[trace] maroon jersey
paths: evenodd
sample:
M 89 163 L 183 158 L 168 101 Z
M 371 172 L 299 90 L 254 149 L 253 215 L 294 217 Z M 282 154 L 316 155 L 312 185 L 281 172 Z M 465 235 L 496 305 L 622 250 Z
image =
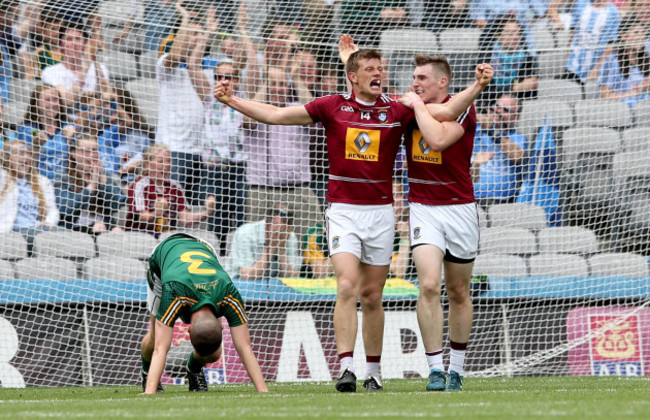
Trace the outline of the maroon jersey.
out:
M 392 203 L 392 179 L 394 162 L 401 141 L 401 137 L 408 123 L 414 120 L 413 112 L 383 93 L 374 104 L 366 104 L 358 102 L 353 93 L 342 95 L 334 95 L 318 98 L 305 105 L 307 111 L 314 122 L 322 122 L 326 131 L 329 166 L 329 180 L 327 198 L 329 202 L 376 205 Z
M 464 204 L 475 202 L 473 186 L 470 171 L 474 137 L 476 129 L 476 112 L 473 104 L 459 116 L 456 121 L 463 127 L 464 133 L 458 141 L 442 152 L 435 152 L 428 146 L 416 124 L 411 124 L 405 135 L 408 164 L 409 188 L 409 201 L 429 205 L 441 205 Z M 451 98 L 449 96 L 442 102 L 446 102 Z
M 157 234 L 174 228 L 176 224 L 178 212 L 185 210 L 187 208 L 182 187 L 174 181 L 166 181 L 163 188 L 158 187 L 147 177 L 139 177 L 130 187 L 128 193 L 128 202 L 129 210 L 127 214 L 126 227 L 129 230 L 139 230 Z M 161 217 L 150 223 L 140 222 L 138 214 L 146 210 L 153 211 L 155 206 L 155 201 L 159 196 L 164 196 L 170 205 L 168 210 L 164 212 Z

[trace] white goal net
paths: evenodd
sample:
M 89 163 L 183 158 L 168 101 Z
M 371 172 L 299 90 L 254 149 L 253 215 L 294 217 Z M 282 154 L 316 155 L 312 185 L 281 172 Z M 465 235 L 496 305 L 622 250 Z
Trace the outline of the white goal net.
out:
M 273 126 L 255 122 L 219 103 L 211 94 L 216 80 L 230 80 L 236 95 L 279 106 L 303 105 L 315 98 L 348 91 L 338 52 L 339 36 L 349 33 L 360 48 L 374 48 L 383 54 L 382 89 L 396 99 L 412 86 L 415 54 L 445 55 L 453 72 L 448 93 L 456 94 L 473 82 L 475 65 L 485 61 L 494 67 L 495 77 L 475 103 L 478 124 L 471 164 L 480 222 L 480 244 L 471 286 L 475 317 L 466 360 L 467 376 L 554 375 L 648 375 L 650 368 L 650 282 L 650 0 L 597 0 L 553 1 L 421 0 L 0 0 L 0 145 L 0 387 L 134 385 L 139 382 L 140 340 L 147 330 L 146 263 L 155 245 L 175 231 L 191 232 L 213 244 L 246 303 L 254 349 L 267 381 L 327 381 L 339 374 L 332 318 L 337 286 L 327 254 L 323 216 L 327 204 L 328 153 L 323 126 Z M 429 374 L 415 312 L 419 285 L 409 246 L 407 151 L 401 148 L 394 166 L 393 188 L 396 228 L 392 262 L 384 296 L 386 323 L 381 367 L 384 378 L 425 377 Z M 250 270 L 259 256 L 259 231 L 276 218 L 293 230 L 283 247 L 288 264 L 270 264 L 266 270 Z M 244 382 L 249 380 L 226 333 L 223 359 L 207 368 L 209 383 Z M 189 353 L 188 327 L 178 322 L 163 383 L 183 383 L 182 367 Z M 354 357 L 360 367 L 364 363 L 360 331 Z M 443 286 L 443 307 L 449 309 Z

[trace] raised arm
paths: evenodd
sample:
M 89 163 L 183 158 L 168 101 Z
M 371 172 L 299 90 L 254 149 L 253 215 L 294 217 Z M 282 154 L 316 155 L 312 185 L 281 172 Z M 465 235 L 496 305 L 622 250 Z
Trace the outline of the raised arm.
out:
M 493 69 L 491 65 L 484 63 L 476 66 L 475 75 L 477 80 L 468 87 L 459 93 L 455 95 L 447 102 L 442 104 L 430 103 L 426 104 L 426 107 L 434 118 L 439 121 L 453 121 L 467 109 L 480 94 L 487 85 L 492 80 L 493 74 Z
M 249 330 L 247 324 L 243 324 L 238 326 L 230 328 L 233 343 L 244 366 L 245 367 L 252 382 L 258 392 L 268 392 L 268 388 L 266 384 L 257 359 L 252 350 Z
M 244 99 L 234 96 L 232 91 L 232 87 L 229 80 L 224 80 L 219 82 L 215 85 L 214 92 L 215 98 L 237 111 L 259 122 L 274 125 L 306 125 L 314 123 L 304 106 L 279 107 L 272 105 Z
M 147 379 L 146 388 L 143 394 L 155 394 L 164 370 L 167 354 L 172 343 L 173 329 L 156 319 L 155 324 L 152 325 L 155 332 L 154 349 Z

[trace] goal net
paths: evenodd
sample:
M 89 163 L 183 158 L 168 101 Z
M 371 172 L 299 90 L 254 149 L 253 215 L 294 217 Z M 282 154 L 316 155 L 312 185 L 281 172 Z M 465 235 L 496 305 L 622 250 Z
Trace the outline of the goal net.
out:
M 213 98 L 215 82 L 228 80 L 236 96 L 283 107 L 305 105 L 317 97 L 347 93 L 345 72 L 338 53 L 339 36 L 349 33 L 357 46 L 382 52 L 381 88 L 395 101 L 412 87 L 415 55 L 441 55 L 447 58 L 453 76 L 435 75 L 452 96 L 474 83 L 477 63 L 491 63 L 494 78 L 474 104 L 477 124 L 470 167 L 480 221 L 480 242 L 471 284 L 474 319 L 466 360 L 466 376 L 559 375 L 648 375 L 650 343 L 650 164 L 650 5 L 647 1 L 501 2 L 474 0 L 435 1 L 423 0 L 363 1 L 325 0 L 0 0 L 0 70 L 2 167 L 0 171 L 0 383 L 1 387 L 125 385 L 139 384 L 140 342 L 150 325 L 145 303 L 147 258 L 158 242 L 175 232 L 190 232 L 213 244 L 246 303 L 254 349 L 267 381 L 330 381 L 340 373 L 332 321 L 337 284 L 328 258 L 324 224 L 329 170 L 327 142 L 322 125 L 268 125 L 246 118 Z M 428 369 L 416 315 L 419 285 L 409 243 L 409 152 L 402 145 L 393 164 L 393 193 L 396 224 L 393 257 L 383 299 L 386 316 L 381 366 L 383 378 L 427 377 Z M 248 382 L 225 325 L 223 359 L 205 369 L 209 383 Z M 191 347 L 186 325 L 178 322 L 163 383 L 183 383 L 183 368 Z M 264 232 L 277 225 L 290 229 L 279 254 L 260 270 L 255 269 L 264 248 Z M 365 356 L 359 330 L 353 358 L 362 376 Z M 372 139 L 366 132 L 368 143 L 348 144 L 358 156 L 345 164 L 358 165 Z M 444 152 L 431 158 L 432 165 L 445 164 Z M 445 321 L 443 342 L 448 360 L 448 329 Z M 447 314 L 448 300 L 443 284 L 442 305 Z

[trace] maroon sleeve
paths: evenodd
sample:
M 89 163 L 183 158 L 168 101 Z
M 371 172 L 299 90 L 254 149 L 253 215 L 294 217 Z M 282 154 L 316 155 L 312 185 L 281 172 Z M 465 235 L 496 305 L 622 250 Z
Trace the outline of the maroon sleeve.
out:
M 312 120 L 316 123 L 317 122 L 323 122 L 328 118 L 326 117 L 330 114 L 329 110 L 332 106 L 334 95 L 324 97 L 316 98 L 305 105 L 305 107 Z
M 462 126 L 465 131 L 467 131 L 469 126 L 476 123 L 476 112 L 473 104 L 462 113 L 459 116 L 456 120 Z

